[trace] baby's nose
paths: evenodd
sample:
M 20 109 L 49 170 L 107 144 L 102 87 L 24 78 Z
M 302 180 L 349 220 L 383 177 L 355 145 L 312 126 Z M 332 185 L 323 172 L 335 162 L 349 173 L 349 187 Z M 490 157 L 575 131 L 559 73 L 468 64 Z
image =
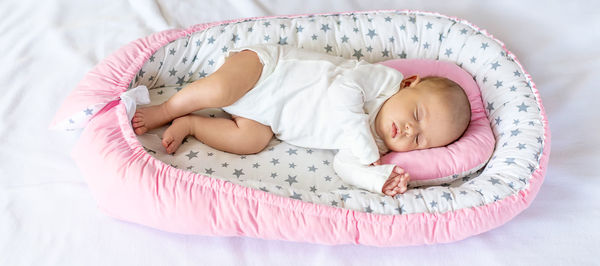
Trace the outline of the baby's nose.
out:
M 413 131 L 413 126 L 408 123 L 406 123 L 405 126 L 404 131 L 404 135 L 409 136 L 411 136 L 412 135 L 414 130 Z

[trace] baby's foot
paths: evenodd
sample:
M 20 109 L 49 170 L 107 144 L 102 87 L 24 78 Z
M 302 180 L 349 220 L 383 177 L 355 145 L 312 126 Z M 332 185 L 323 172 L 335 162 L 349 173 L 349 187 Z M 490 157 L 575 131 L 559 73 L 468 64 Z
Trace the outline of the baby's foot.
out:
M 188 136 L 190 133 L 190 116 L 184 116 L 176 119 L 171 124 L 166 130 L 163 134 L 162 144 L 165 148 L 168 154 L 174 153 L 182 143 L 184 137 Z
M 396 166 L 388 179 L 385 183 L 382 190 L 383 193 L 389 196 L 394 196 L 406 192 L 409 180 L 410 180 L 410 175 L 401 168 Z
M 134 131 L 137 135 L 141 135 L 152 129 L 159 127 L 167 123 L 172 119 L 167 112 L 165 104 L 161 104 L 148 107 L 140 108 L 137 110 L 132 119 L 132 124 Z

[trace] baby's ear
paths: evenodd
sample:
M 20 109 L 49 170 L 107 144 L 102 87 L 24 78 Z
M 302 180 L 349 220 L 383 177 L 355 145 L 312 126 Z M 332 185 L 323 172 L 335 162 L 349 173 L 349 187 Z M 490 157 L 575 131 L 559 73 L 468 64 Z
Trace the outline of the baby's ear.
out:
M 405 77 L 401 83 L 401 88 L 409 87 L 413 87 L 418 83 L 420 82 L 420 77 L 417 75 L 413 75 L 411 76 L 406 78 Z

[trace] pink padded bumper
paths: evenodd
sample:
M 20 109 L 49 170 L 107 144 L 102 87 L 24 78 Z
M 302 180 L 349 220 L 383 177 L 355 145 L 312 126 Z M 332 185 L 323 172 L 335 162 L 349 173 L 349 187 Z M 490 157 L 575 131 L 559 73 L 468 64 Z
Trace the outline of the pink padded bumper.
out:
M 443 213 L 423 213 L 392 215 L 381 215 L 309 203 L 249 188 L 169 166 L 148 154 L 137 139 L 128 120 L 124 105 L 118 101 L 119 95 L 125 91 L 139 69 L 157 49 L 174 40 L 215 25 L 241 20 L 198 25 L 188 29 L 165 31 L 138 40 L 122 48 L 91 71 L 69 97 L 56 116 L 54 122 L 68 119 L 69 114 L 93 104 L 113 102 L 111 108 L 105 108 L 89 121 L 72 153 L 101 209 L 113 217 L 159 229 L 176 233 L 225 236 L 242 236 L 330 244 L 361 244 L 379 246 L 399 246 L 451 242 L 484 232 L 504 224 L 530 205 L 542 184 L 547 166 L 550 150 L 550 133 L 546 116 L 536 86 L 532 86 L 543 120 L 545 145 L 539 161 L 540 167 L 533 171 L 527 187 L 515 194 L 482 206 L 461 209 Z M 92 92 L 99 97 L 86 97 Z

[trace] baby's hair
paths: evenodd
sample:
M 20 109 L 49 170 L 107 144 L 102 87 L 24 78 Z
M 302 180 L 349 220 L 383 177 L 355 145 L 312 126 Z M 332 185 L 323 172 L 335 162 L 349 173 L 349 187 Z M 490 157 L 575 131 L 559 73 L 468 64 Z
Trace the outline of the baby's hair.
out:
M 468 126 L 471 116 L 471 111 L 469 99 L 464 90 L 459 84 L 445 77 L 433 76 L 429 76 L 421 79 L 421 83 L 430 83 L 435 86 L 426 86 L 439 95 L 445 98 L 447 102 L 452 103 L 454 114 L 453 116 L 457 124 L 464 126 L 463 134 Z

